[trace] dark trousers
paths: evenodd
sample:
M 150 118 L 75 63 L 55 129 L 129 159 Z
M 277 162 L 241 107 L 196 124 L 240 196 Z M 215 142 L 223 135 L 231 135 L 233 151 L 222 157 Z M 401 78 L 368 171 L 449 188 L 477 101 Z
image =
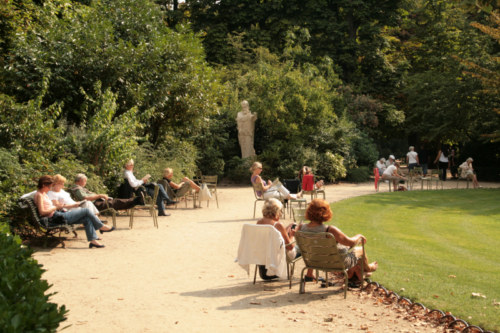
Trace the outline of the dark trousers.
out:
M 446 181 L 447 174 L 448 162 L 443 162 L 439 161 L 439 167 L 442 172 L 442 180 L 445 181 Z
M 112 209 L 119 210 L 126 210 L 131 208 L 137 205 L 138 204 L 137 200 L 130 198 L 132 199 L 108 199 L 109 208 L 114 208 Z M 94 202 L 94 204 L 99 211 L 103 210 L 108 209 L 108 207 L 105 200 L 103 199 L 99 199 Z
M 163 186 L 159 184 L 158 183 L 159 189 L 159 190 L 157 198 L 157 202 L 158 212 L 161 214 L 165 212 L 165 208 L 164 201 L 165 200 L 171 201 L 169 197 L 165 191 Z M 155 196 L 154 195 L 154 189 L 147 187 L 146 190 L 147 194 L 151 197 Z

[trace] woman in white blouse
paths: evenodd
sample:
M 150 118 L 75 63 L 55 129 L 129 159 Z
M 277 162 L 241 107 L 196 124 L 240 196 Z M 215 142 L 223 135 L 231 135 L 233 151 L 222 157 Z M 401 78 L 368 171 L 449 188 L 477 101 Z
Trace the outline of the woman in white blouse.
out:
M 472 166 L 473 159 L 470 156 L 466 161 L 459 166 L 461 169 L 461 178 L 468 178 L 472 180 L 473 182 L 473 188 L 482 188 L 479 184 L 477 180 L 477 176 L 474 174 L 474 170 Z
M 65 177 L 59 174 L 54 176 L 54 183 L 51 188 L 51 189 L 47 194 L 49 198 L 53 203 L 55 205 L 60 204 L 64 205 L 62 206 L 69 211 L 77 210 L 83 208 L 88 208 L 94 215 L 98 216 L 99 212 L 93 203 L 90 201 L 75 202 L 71 197 L 69 193 L 63 190 L 64 185 L 66 181 Z

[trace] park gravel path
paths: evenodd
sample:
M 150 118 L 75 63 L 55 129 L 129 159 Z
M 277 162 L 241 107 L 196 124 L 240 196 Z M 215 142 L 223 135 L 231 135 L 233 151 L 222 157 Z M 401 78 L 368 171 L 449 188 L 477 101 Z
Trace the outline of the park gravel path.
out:
M 419 320 L 408 321 L 398 308 L 384 304 L 380 298 L 349 291 L 345 301 L 340 285 L 325 289 L 308 282 L 304 296 L 298 293 L 298 284 L 302 262 L 298 263 L 291 291 L 286 280 L 265 283 L 260 280 L 253 286 L 251 277 L 234 262 L 243 223 L 256 223 L 253 214 L 254 195 L 251 187 L 219 187 L 219 210 L 214 201 L 200 209 L 187 208 L 169 209 L 171 217 L 159 217 L 159 229 L 154 228 L 152 220 L 144 211 L 136 219 L 132 231 L 128 227 L 128 216 L 117 217 L 117 231 L 102 235 L 105 249 L 89 249 L 83 229 L 79 233 L 79 238 L 67 240 L 67 248 L 40 249 L 33 255 L 47 271 L 43 276 L 52 285 L 51 292 L 57 292 L 50 300 L 69 308 L 68 320 L 60 326 L 72 325 L 64 332 L 260 332 L 282 332 L 289 329 L 298 332 L 324 331 L 329 332 L 441 332 L 442 330 Z M 331 185 L 326 187 L 327 201 L 331 202 L 350 197 L 375 193 L 372 183 Z M 376 253 L 370 252 L 370 258 L 376 261 Z M 292 221 L 286 216 L 285 225 Z M 259 202 L 257 216 L 261 215 Z M 450 187 L 456 182 L 448 182 Z

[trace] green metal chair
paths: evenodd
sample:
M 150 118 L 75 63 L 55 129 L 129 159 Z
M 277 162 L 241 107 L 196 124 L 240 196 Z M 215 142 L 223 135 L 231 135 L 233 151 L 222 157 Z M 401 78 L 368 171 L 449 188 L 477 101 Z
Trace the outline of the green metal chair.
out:
M 158 227 L 157 214 L 155 208 L 159 190 L 159 186 L 155 186 L 154 193 L 153 197 L 152 198 L 148 196 L 145 198 L 146 202 L 145 205 L 138 205 L 130 209 L 130 217 L 129 226 L 132 230 L 133 226 L 133 221 L 135 210 L 136 209 L 142 208 L 146 208 L 150 213 L 153 218 L 154 226 Z
M 432 169 L 433 170 L 428 170 L 428 175 L 426 178 L 428 186 L 428 190 L 430 184 L 430 189 L 432 189 L 432 183 L 435 182 L 436 182 L 436 189 L 438 189 L 438 185 L 440 181 L 442 190 L 444 187 L 442 179 L 440 178 L 441 172 L 440 170 Z
M 258 196 L 257 192 L 261 192 L 263 195 L 264 191 L 261 183 L 252 183 L 253 188 L 255 197 L 256 199 L 254 205 L 254 216 L 253 216 L 255 219 L 256 206 L 257 202 L 262 201 L 266 201 L 263 196 Z M 284 208 L 284 199 L 281 194 L 280 192 L 277 193 L 280 193 L 280 198 L 278 199 L 282 204 Z M 284 212 L 284 209 L 282 209 L 282 217 L 285 218 L 286 216 Z
M 302 208 L 302 204 L 305 204 L 305 207 L 307 207 L 307 200 L 304 198 L 299 198 L 295 199 L 287 199 L 288 201 L 288 208 L 290 219 L 292 216 L 293 203 L 298 203 L 300 208 Z M 300 193 L 300 182 L 299 185 L 295 191 L 293 192 Z
M 305 221 L 305 215 L 306 209 L 292 209 L 293 211 L 293 218 L 295 223 L 299 224 Z
M 305 289 L 304 270 L 311 269 L 318 271 L 324 271 L 325 273 L 326 286 L 328 287 L 328 272 L 343 272 L 345 277 L 345 281 L 344 298 L 346 298 L 348 285 L 348 274 L 343 262 L 343 255 L 338 254 L 337 243 L 334 237 L 331 233 L 313 233 L 299 231 L 295 233 L 295 238 L 305 264 L 305 267 L 302 269 L 300 281 L 300 292 L 301 294 L 305 293 Z M 348 253 L 352 252 L 355 246 L 361 243 L 363 251 L 363 256 L 365 255 L 364 246 L 361 239 L 357 244 L 349 249 Z M 360 258 L 361 264 L 361 276 L 364 276 L 364 262 L 363 258 Z M 363 288 L 364 282 L 362 278 L 361 285 L 361 291 Z
M 383 177 L 380 177 L 378 183 L 377 182 L 377 187 L 376 192 L 379 192 L 380 187 L 380 183 L 384 183 L 387 181 L 384 179 L 381 178 Z M 390 179 L 387 183 L 389 186 L 389 192 L 392 192 L 392 182 Z
M 324 185 L 322 188 L 318 189 L 316 189 L 316 199 L 318 195 L 318 194 L 322 194 L 323 198 L 323 200 L 326 200 L 326 194 L 324 189 Z M 316 176 L 314 176 L 314 184 L 316 184 Z
M 457 188 L 458 190 L 459 182 L 462 178 L 463 180 L 467 180 L 467 189 L 469 189 L 469 182 L 472 182 L 470 181 L 472 180 L 467 177 L 462 177 L 462 168 L 459 167 L 458 169 L 458 173 Z
M 286 255 L 287 267 L 287 276 L 289 280 L 289 289 L 291 289 L 293 276 L 295 267 L 295 263 L 301 259 L 301 257 L 296 258 L 292 259 L 289 258 L 288 254 Z M 294 241 L 289 244 L 286 244 L 285 247 L 296 243 L 296 241 Z
M 201 175 L 201 179 L 203 184 L 204 182 L 207 186 L 209 190 L 212 195 L 215 194 L 215 196 L 217 204 L 217 208 L 219 208 L 217 192 L 217 180 L 218 176 L 205 176 Z M 209 205 L 209 201 L 207 201 L 207 208 Z M 201 207 L 201 203 L 200 201 L 200 205 Z

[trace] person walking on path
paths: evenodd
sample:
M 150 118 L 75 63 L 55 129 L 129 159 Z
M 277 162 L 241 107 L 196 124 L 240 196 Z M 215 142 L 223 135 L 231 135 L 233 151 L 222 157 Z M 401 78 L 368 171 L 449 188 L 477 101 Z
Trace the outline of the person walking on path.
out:
M 450 169 L 450 162 L 448 158 L 449 154 L 449 152 L 448 148 L 444 145 L 442 145 L 441 149 L 438 153 L 437 157 L 433 164 L 435 164 L 439 161 L 439 169 L 442 170 L 442 181 L 446 181 L 447 174 L 447 170 Z

